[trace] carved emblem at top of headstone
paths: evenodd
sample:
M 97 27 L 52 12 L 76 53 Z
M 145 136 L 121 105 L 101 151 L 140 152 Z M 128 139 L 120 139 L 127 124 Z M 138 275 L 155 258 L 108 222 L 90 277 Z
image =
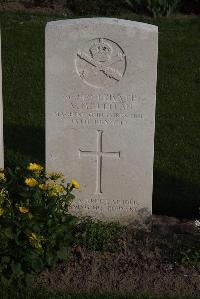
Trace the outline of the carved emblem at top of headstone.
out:
M 94 60 L 101 62 L 107 61 L 111 59 L 112 49 L 112 48 L 109 44 L 102 41 L 102 39 L 99 40 L 93 44 L 92 45 L 89 50 L 91 55 Z
M 97 38 L 99 39 L 94 39 L 88 42 L 84 48 L 78 51 L 75 62 L 76 64 L 76 69 L 79 76 L 85 83 L 91 86 L 98 88 L 103 88 L 111 86 L 112 84 L 120 81 L 123 76 L 125 72 L 126 66 L 126 57 L 123 51 L 120 46 L 116 43 L 110 40 L 103 38 Z

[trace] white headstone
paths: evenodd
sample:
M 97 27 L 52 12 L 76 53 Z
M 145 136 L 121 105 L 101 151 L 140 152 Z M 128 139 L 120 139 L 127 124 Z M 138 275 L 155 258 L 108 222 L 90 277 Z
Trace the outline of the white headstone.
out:
M 0 37 L 0 168 L 4 168 L 4 153 L 3 136 L 3 109 L 2 92 L 2 76 L 1 59 L 1 35 Z
M 81 189 L 77 194 L 70 211 L 79 216 L 90 216 L 96 219 L 111 221 L 118 221 L 125 224 L 130 223 L 136 218 L 144 215 L 151 214 L 152 204 L 154 137 L 155 118 L 158 32 L 156 26 L 126 20 L 103 18 L 92 18 L 51 22 L 47 24 L 46 31 L 46 158 L 47 170 L 56 171 L 62 171 L 69 179 L 73 177 L 80 183 Z

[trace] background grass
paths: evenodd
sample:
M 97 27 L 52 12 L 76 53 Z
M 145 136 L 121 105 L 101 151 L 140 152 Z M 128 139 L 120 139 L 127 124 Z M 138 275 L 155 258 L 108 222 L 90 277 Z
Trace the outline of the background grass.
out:
M 197 217 L 200 204 L 200 68 L 200 41 L 199 37 L 200 27 L 200 17 L 181 17 L 162 19 L 153 19 L 132 14 L 121 14 L 113 17 L 148 22 L 159 26 L 159 49 L 156 122 L 155 145 L 153 212 L 181 217 Z M 45 121 L 44 106 L 45 101 L 44 92 L 44 30 L 46 22 L 64 17 L 34 14 L 0 12 L 0 17 L 2 37 L 3 82 L 4 114 L 5 166 L 21 165 L 30 161 L 45 163 L 44 123 Z
M 44 290 L 23 290 L 19 291 L 10 289 L 0 288 L 0 299 L 112 299 L 164 299 L 199 299 L 196 297 L 161 297 L 155 296 L 157 297 L 146 295 L 134 295 L 130 296 L 116 295 L 101 295 L 95 294 L 97 295 L 81 294 L 56 294 L 50 293 Z

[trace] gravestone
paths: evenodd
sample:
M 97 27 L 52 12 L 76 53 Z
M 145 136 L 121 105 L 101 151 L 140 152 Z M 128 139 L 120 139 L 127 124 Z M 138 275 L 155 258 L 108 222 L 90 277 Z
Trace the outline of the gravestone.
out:
M 1 35 L 0 37 L 0 168 L 4 168 L 4 154 L 3 137 L 3 110 L 2 93 L 2 75 L 1 58 Z
M 81 190 L 76 192 L 76 198 L 73 202 L 70 211 L 74 214 L 80 216 L 91 216 L 92 218 L 109 221 L 118 221 L 123 224 L 128 224 L 138 218 L 146 217 L 151 214 L 152 204 L 153 164 L 157 65 L 157 26 L 125 20 L 104 18 L 87 19 L 67 20 L 48 23 L 46 29 L 46 163 L 48 171 L 62 171 L 68 179 L 75 178 L 80 184 Z

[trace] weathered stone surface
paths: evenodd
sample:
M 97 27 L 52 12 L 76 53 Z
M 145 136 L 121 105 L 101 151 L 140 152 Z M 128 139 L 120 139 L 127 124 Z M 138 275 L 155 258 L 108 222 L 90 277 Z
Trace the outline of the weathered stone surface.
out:
M 157 27 L 147 24 L 123 20 L 102 18 L 59 21 L 48 23 L 46 29 L 46 162 L 48 170 L 64 172 L 68 179 L 74 178 L 82 185 L 71 207 L 71 212 L 80 216 L 91 216 L 97 219 L 130 223 L 138 217 L 145 218 L 151 213 L 152 205 L 153 163 L 156 92 L 157 54 Z
M 4 153 L 3 136 L 3 110 L 2 93 L 2 75 L 1 58 L 1 35 L 0 38 L 0 167 L 3 168 L 4 166 Z

